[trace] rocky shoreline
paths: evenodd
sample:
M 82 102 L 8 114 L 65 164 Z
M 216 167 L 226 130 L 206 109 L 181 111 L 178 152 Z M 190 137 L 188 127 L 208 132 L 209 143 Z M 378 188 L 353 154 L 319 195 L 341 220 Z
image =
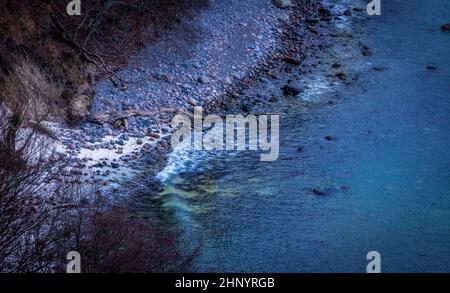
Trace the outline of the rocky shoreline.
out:
M 245 23 L 241 21 L 234 23 L 240 32 L 233 36 L 235 41 L 252 32 L 256 44 L 244 43 L 227 46 L 221 43 L 211 47 L 201 47 L 201 41 L 189 60 L 189 64 L 176 59 L 180 53 L 169 52 L 159 57 L 163 59 L 172 54 L 175 60 L 165 60 L 166 63 L 150 58 L 173 45 L 173 40 L 166 40 L 145 50 L 141 56 L 133 60 L 129 68 L 120 73 L 122 78 L 135 80 L 124 87 L 118 87 L 108 81 L 101 82 L 98 87 L 97 95 L 92 113 L 111 113 L 129 110 L 145 110 L 171 107 L 191 111 L 194 105 L 201 105 L 209 112 L 225 112 L 231 109 L 246 113 L 250 112 L 255 104 L 275 97 L 250 96 L 244 91 L 258 82 L 268 83 L 278 79 L 280 63 L 301 67 L 297 74 L 308 74 L 316 65 L 311 57 L 326 47 L 321 38 L 331 22 L 351 17 L 352 11 L 351 7 L 342 11 L 332 11 L 328 5 L 321 4 L 315 1 L 307 3 L 301 0 L 292 2 L 288 6 L 278 5 L 279 1 L 268 1 L 263 9 L 272 22 L 271 26 L 261 17 L 252 23 L 246 14 L 241 16 L 250 21 Z M 167 123 L 160 123 L 159 117 L 135 117 L 116 121 L 115 125 L 84 123 L 77 129 L 64 129 L 57 125 L 50 125 L 62 142 L 57 146 L 58 151 L 65 153 L 70 157 L 70 167 L 64 176 L 81 175 L 84 181 L 103 186 L 112 191 L 123 190 L 125 185 L 140 185 L 136 181 L 151 182 L 150 186 L 156 186 L 154 179 L 156 173 L 161 170 L 171 149 L 169 140 L 171 130 Z M 219 52 L 227 57 L 227 50 L 236 50 L 236 47 L 248 53 L 234 52 L 229 60 L 238 60 L 242 68 L 225 61 L 226 68 L 217 68 L 214 53 Z M 287 95 L 296 95 L 303 89 L 287 80 L 281 92 Z M 259 36 L 253 33 L 255 26 L 264 24 Z M 346 74 L 335 75 L 339 81 L 347 80 Z M 167 114 L 162 114 L 162 120 L 169 121 L 171 116 Z M 199 63 L 194 60 L 199 57 L 203 58 L 203 63 Z M 223 46 L 225 50 L 218 50 L 217 45 Z M 358 7 L 354 7 L 354 12 L 360 12 Z M 244 60 L 236 58 L 245 55 Z M 205 38 L 210 42 L 215 38 Z M 186 53 L 186 47 L 180 50 Z M 178 33 L 175 28 L 174 37 Z M 291 1 L 281 1 L 287 4 Z

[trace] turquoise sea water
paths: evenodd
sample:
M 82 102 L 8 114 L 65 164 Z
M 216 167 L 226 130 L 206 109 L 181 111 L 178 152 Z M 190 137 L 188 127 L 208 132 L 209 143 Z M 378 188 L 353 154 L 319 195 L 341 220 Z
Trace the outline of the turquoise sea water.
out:
M 281 120 L 280 157 L 276 162 L 261 162 L 257 153 L 246 152 L 230 155 L 222 154 L 199 156 L 185 162 L 184 167 L 174 171 L 164 180 L 163 189 L 158 198 L 160 204 L 159 217 L 182 229 L 185 238 L 201 244 L 201 253 L 196 262 L 196 270 L 203 272 L 365 272 L 367 263 L 366 254 L 373 250 L 381 252 L 382 272 L 450 272 L 450 34 L 439 30 L 442 24 L 450 22 L 450 2 L 442 0 L 422 1 L 383 0 L 382 16 L 370 18 L 364 25 L 363 40 L 375 54 L 368 61 L 387 69 L 381 72 L 369 71 L 332 106 L 324 102 L 316 104 L 307 114 L 297 102 L 287 101 L 270 110 L 284 113 Z M 311 190 L 321 188 L 328 195 L 319 197 L 313 194 Z M 436 70 L 426 69 L 429 64 L 436 65 Z M 333 137 L 332 141 L 323 140 L 325 136 Z M 297 151 L 301 145 L 303 152 Z

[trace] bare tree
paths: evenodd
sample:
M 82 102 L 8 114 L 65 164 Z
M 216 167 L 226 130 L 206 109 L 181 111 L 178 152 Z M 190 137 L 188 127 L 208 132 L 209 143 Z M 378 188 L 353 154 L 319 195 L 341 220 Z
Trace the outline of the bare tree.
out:
M 68 167 L 65 158 L 52 150 L 52 144 L 49 138 L 36 133 L 35 128 L 24 128 L 27 123 L 24 115 L 18 108 L 14 111 L 8 110 L 4 104 L 0 102 L 0 144 L 2 148 L 0 158 L 0 272 L 52 272 L 65 270 L 65 257 L 68 252 L 74 250 L 79 252 L 83 258 L 82 267 L 83 272 L 165 272 L 188 271 L 196 254 L 196 250 L 191 250 L 188 245 L 182 245 L 176 232 L 166 231 L 153 222 L 136 217 L 124 209 L 114 206 L 102 196 L 100 191 L 76 178 L 64 181 L 59 177 L 63 169 Z

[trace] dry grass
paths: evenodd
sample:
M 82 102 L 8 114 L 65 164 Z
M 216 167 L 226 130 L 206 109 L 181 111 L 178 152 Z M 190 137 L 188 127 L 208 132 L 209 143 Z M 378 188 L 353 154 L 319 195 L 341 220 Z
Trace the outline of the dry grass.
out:
M 5 76 L 3 80 L 0 84 L 3 90 L 0 95 L 5 103 L 12 109 L 17 109 L 21 108 L 21 112 L 25 114 L 26 118 L 36 121 L 43 116 L 49 116 L 58 117 L 63 115 L 66 105 L 60 105 L 60 97 L 63 90 L 63 86 L 50 78 L 37 64 L 30 60 L 18 56 L 13 64 L 9 74 Z

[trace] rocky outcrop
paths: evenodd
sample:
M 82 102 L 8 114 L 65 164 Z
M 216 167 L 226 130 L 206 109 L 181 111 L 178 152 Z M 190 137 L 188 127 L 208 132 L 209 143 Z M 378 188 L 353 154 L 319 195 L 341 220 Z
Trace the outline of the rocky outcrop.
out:
M 87 116 L 92 106 L 93 99 L 94 93 L 90 86 L 86 85 L 79 88 L 73 96 L 69 103 L 69 116 L 72 122 L 78 122 L 84 120 Z

